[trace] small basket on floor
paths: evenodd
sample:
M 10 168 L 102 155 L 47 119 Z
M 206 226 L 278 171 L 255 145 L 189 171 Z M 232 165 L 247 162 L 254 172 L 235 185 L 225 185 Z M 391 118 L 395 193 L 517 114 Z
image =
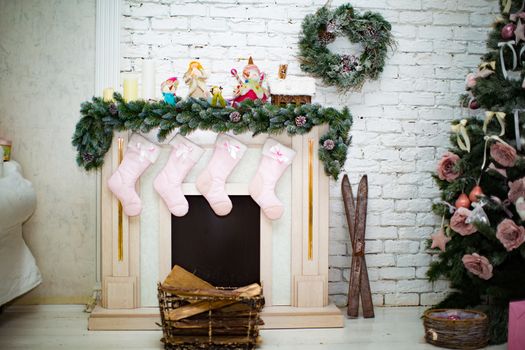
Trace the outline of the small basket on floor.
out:
M 264 305 L 264 299 L 263 294 L 251 297 L 243 297 L 233 293 L 233 288 L 217 288 L 209 290 L 187 289 L 166 287 L 158 283 L 158 295 L 160 314 L 162 323 L 163 335 L 162 341 L 167 349 L 254 349 L 260 341 L 259 336 L 259 326 L 264 324 L 260 317 L 260 313 Z M 195 309 L 205 310 L 195 314 Z
M 474 349 L 479 349 L 487 346 L 489 339 L 489 323 L 487 315 L 481 312 L 474 310 L 448 309 L 434 309 L 425 311 L 423 316 L 423 320 L 425 332 L 425 338 L 427 342 L 436 346 L 453 349 L 463 349 L 467 350 Z

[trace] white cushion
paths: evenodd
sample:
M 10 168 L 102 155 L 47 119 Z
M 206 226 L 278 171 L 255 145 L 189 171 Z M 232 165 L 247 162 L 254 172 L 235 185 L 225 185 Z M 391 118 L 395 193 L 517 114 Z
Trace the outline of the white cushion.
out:
M 21 224 L 27 220 L 34 211 L 36 204 L 36 195 L 31 183 L 22 177 L 20 165 L 14 161 L 4 162 L 4 173 L 0 180 L 0 232 L 17 224 Z
M 33 214 L 36 204 L 36 195 L 31 183 L 22 177 L 20 165 L 14 161 L 4 162 L 3 174 L 0 178 L 0 281 L 0 305 L 5 303 L 27 292 L 41 283 L 42 278 L 33 256 L 22 237 L 22 224 Z

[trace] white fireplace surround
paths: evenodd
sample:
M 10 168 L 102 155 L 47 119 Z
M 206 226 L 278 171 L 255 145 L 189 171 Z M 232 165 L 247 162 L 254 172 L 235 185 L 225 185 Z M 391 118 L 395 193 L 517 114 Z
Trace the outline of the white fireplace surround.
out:
M 328 304 L 328 261 L 329 181 L 317 156 L 319 136 L 325 129 L 317 127 L 306 135 L 291 137 L 284 135 L 271 136 L 297 152 L 295 159 L 279 183 L 277 196 L 283 196 L 287 212 L 282 219 L 271 222 L 261 213 L 261 275 L 266 301 L 263 317 L 267 328 L 343 327 L 343 317 L 337 307 Z M 156 281 L 162 281 L 171 268 L 171 215 L 160 198 L 148 183 L 164 165 L 161 157 L 147 172 L 137 185 L 137 190 L 143 200 L 144 208 L 141 216 L 119 218 L 118 201 L 106 187 L 107 180 L 119 165 L 119 138 L 121 152 L 125 152 L 128 133 L 115 134 L 112 146 L 106 155 L 99 187 L 100 203 L 102 304 L 96 307 L 89 320 L 89 330 L 122 330 L 159 329 L 154 323 L 159 321 L 158 310 L 155 306 Z M 104 87 L 117 86 L 119 53 L 115 47 L 119 46 L 120 0 L 97 0 L 97 57 L 96 90 L 101 92 Z M 226 187 L 227 193 L 231 195 L 247 195 L 249 181 L 256 170 L 262 147 L 269 135 L 260 135 L 256 137 L 247 134 L 234 136 L 248 146 L 250 155 L 233 172 Z M 185 180 L 182 191 L 187 195 L 198 195 L 194 182 L 196 175 L 207 163 L 206 153 Z M 216 134 L 209 132 L 197 132 L 187 136 L 211 154 Z M 165 157 L 169 152 L 168 146 L 163 146 Z
M 290 254 L 281 254 L 277 253 L 280 257 L 275 257 L 274 250 L 281 248 L 272 244 L 274 231 L 279 231 L 284 238 L 279 243 L 289 248 L 290 233 L 291 225 L 291 193 L 290 188 L 291 172 L 289 169 L 283 176 L 277 189 L 278 196 L 282 199 L 286 208 L 282 218 L 272 223 L 261 211 L 260 220 L 260 278 L 263 286 L 267 307 L 274 304 L 291 305 L 290 268 Z M 226 194 L 231 195 L 249 195 L 248 185 L 255 172 L 263 144 L 267 137 L 262 135 L 253 139 L 250 135 L 234 136 L 249 147 L 240 162 L 231 175 L 226 186 Z M 159 198 L 158 212 L 159 224 L 159 279 L 162 280 L 171 271 L 171 239 L 172 235 L 171 224 L 172 216 L 163 201 Z M 204 148 L 205 152 L 203 156 L 185 179 L 182 187 L 184 195 L 201 195 L 196 188 L 195 183 L 197 176 L 207 164 L 212 155 L 216 134 L 209 132 L 197 132 L 187 137 L 193 142 Z M 276 292 L 282 294 L 277 297 L 277 303 L 274 302 L 273 293 L 273 285 L 276 278 L 278 286 Z M 287 146 L 291 146 L 289 137 L 281 137 L 279 141 Z M 280 258 L 280 262 L 273 264 L 274 258 Z M 158 172 L 152 171 L 152 179 Z M 274 265 L 279 265 L 279 269 L 274 269 Z

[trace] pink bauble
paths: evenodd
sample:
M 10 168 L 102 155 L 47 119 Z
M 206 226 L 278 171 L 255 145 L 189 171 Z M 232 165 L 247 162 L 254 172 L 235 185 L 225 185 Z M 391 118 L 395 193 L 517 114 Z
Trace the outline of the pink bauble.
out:
M 479 103 L 478 104 L 477 100 L 472 100 L 469 104 L 469 108 L 473 110 L 476 110 L 480 108 Z
M 479 197 L 483 196 L 484 194 L 481 187 L 478 185 L 476 185 L 471 191 L 469 194 L 469 200 L 472 202 L 477 202 L 479 201 Z
M 513 38 L 514 38 L 514 33 L 516 29 L 516 25 L 513 23 L 508 23 L 502 28 L 501 33 L 501 37 L 505 40 L 509 40 Z
M 458 198 L 455 203 L 455 207 L 458 208 L 462 207 L 467 209 L 469 208 L 471 203 L 468 197 L 465 193 L 462 193 Z
M 448 320 L 453 320 L 453 321 L 462 319 L 457 315 L 450 315 L 449 317 L 448 315 Z
M 476 78 L 477 78 L 476 74 L 472 73 L 471 73 L 467 75 L 466 80 L 466 84 L 467 88 L 473 88 L 476 84 Z

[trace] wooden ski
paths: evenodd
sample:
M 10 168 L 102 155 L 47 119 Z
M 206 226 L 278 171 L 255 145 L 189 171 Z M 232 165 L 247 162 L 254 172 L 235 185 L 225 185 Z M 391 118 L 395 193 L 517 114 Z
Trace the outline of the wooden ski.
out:
M 355 200 L 354 200 L 352 188 L 347 175 L 344 175 L 341 186 L 342 186 L 342 193 L 343 201 L 345 209 L 346 216 L 351 242 L 355 241 L 354 240 L 355 234 L 355 227 L 354 229 L 355 221 Z
M 363 308 L 363 314 L 365 318 L 370 318 L 374 317 L 374 313 L 370 287 L 365 257 L 365 243 L 366 217 L 368 193 L 368 184 L 366 175 L 361 179 L 358 190 L 357 203 L 354 200 L 352 189 L 347 176 L 345 175 L 342 182 L 342 194 L 352 246 L 352 262 L 350 276 L 348 298 L 348 316 L 352 318 L 357 318 L 359 311 L 359 303 L 360 295 Z

